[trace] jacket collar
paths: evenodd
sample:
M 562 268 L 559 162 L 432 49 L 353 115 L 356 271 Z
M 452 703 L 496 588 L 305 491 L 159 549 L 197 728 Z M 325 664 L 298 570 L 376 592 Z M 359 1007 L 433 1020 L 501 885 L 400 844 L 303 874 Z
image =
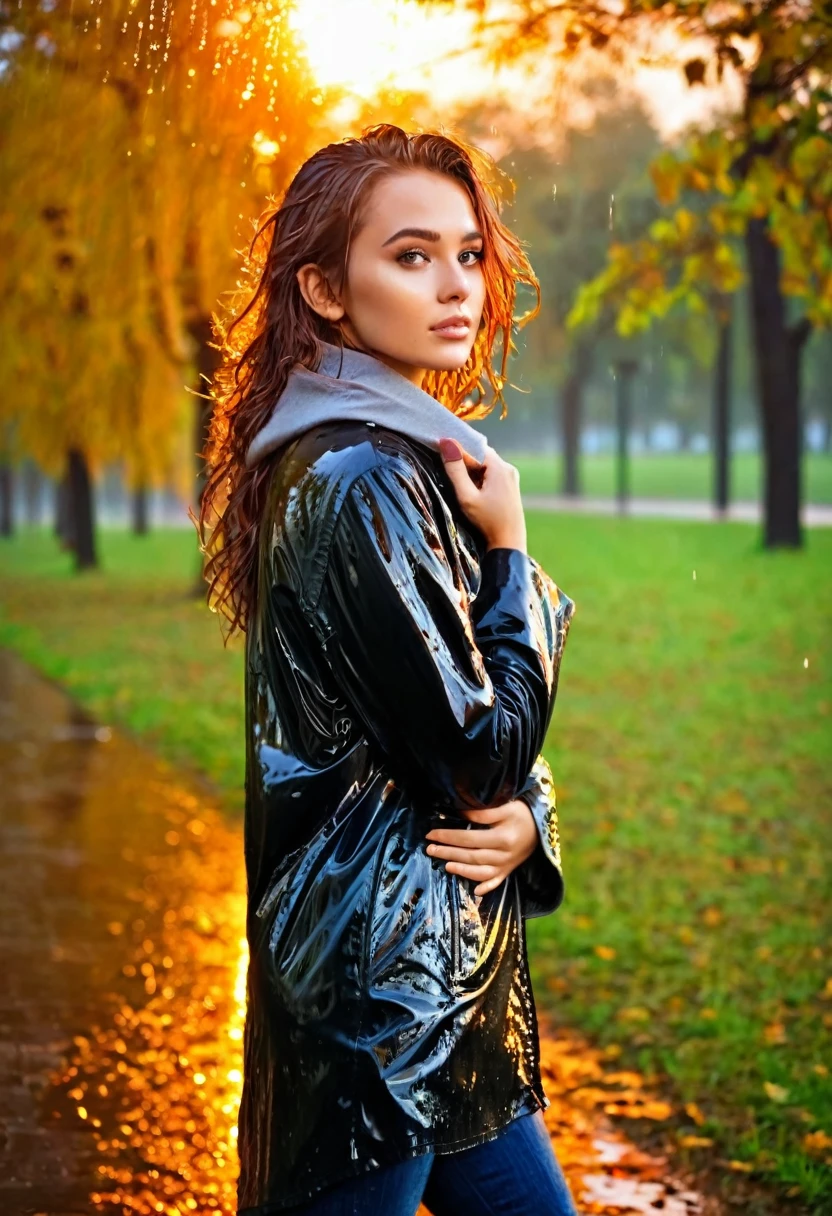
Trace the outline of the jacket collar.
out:
M 249 468 L 269 453 L 313 427 L 332 420 L 347 420 L 371 422 L 401 433 L 437 451 L 441 436 L 456 439 L 476 460 L 485 461 L 487 438 L 436 399 L 374 356 L 323 341 L 321 358 L 316 372 L 296 363 L 269 419 L 252 440 L 246 453 L 246 464 Z

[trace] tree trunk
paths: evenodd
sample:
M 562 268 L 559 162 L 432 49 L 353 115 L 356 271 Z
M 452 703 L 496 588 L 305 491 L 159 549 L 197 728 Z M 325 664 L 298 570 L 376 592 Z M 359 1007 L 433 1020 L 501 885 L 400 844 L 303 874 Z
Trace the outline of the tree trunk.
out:
M 803 540 L 800 517 L 801 495 L 801 472 L 800 363 L 803 347 L 812 327 L 805 319 L 790 328 L 787 323 L 786 304 L 780 286 L 780 254 L 768 236 L 765 219 L 750 219 L 746 234 L 746 244 L 750 275 L 750 304 L 755 363 L 765 459 L 764 488 L 764 543 L 767 548 L 780 546 L 801 547 Z
M 76 558 L 76 570 L 81 570 L 97 567 L 98 563 L 96 554 L 93 491 L 85 453 L 77 448 L 71 448 L 68 455 L 68 477 L 72 516 L 74 523 L 74 547 Z
M 148 492 L 145 483 L 134 488 L 132 495 L 132 522 L 134 535 L 148 535 L 149 527 Z
M 14 510 L 13 506 L 14 478 L 12 466 L 3 462 L 0 466 L 0 536 L 11 537 L 14 532 Z
M 713 496 L 714 505 L 718 511 L 725 512 L 729 503 L 731 374 L 733 326 L 732 301 L 729 296 L 721 301 L 718 315 L 719 339 L 715 371 L 713 413 L 713 435 L 714 473 Z
M 579 456 L 583 409 L 583 391 L 591 370 L 591 348 L 588 341 L 577 339 L 572 346 L 570 369 L 562 391 L 563 494 L 577 497 L 580 493 Z
M 43 480 L 43 476 L 40 469 L 34 460 L 28 460 L 24 466 L 23 477 L 23 486 L 24 506 L 26 521 L 29 526 L 36 527 L 41 524 L 41 496 Z
M 74 515 L 69 472 L 68 460 L 65 470 L 61 477 L 55 484 L 55 517 L 54 532 L 62 548 L 75 550 L 75 532 Z
M 638 366 L 636 360 L 620 359 L 615 363 L 617 444 L 616 467 L 616 493 L 619 510 L 623 514 L 626 510 L 630 492 L 629 479 L 629 436 L 632 415 L 631 400 L 631 385 Z

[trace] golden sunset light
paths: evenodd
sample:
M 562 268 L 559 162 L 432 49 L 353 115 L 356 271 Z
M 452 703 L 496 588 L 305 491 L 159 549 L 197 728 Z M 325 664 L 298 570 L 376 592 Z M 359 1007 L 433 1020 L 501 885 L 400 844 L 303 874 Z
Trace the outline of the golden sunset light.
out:
M 541 62 L 539 51 L 512 64 L 490 65 L 483 50 L 475 46 L 474 15 L 465 8 L 442 9 L 427 7 L 412 0 L 347 0 L 335 9 L 325 0 L 299 0 L 288 22 L 304 49 L 315 78 L 321 86 L 344 89 L 347 96 L 336 113 L 345 123 L 362 102 L 371 101 L 383 88 L 426 93 L 439 110 L 485 99 L 504 106 L 508 116 L 540 119 L 541 109 L 551 108 L 563 71 L 554 55 Z M 687 88 L 682 70 L 671 62 L 681 48 L 678 37 L 666 32 L 662 37 L 662 53 L 667 63 L 647 67 L 635 65 L 632 74 L 618 81 L 621 91 L 632 90 L 643 102 L 657 130 L 667 138 L 729 99 L 735 91 L 729 76 L 719 88 L 700 87 L 696 92 Z M 580 127 L 591 125 L 597 108 L 576 95 L 571 97 L 567 108 L 569 124 Z M 499 156 L 499 137 L 489 150 Z
M 423 89 L 428 81 L 443 83 L 447 95 L 460 97 L 476 83 L 471 53 L 462 54 L 470 43 L 474 17 L 462 9 L 447 12 L 430 9 L 409 0 L 349 0 L 335 8 L 325 0 L 300 0 L 288 22 L 305 46 L 313 73 L 322 86 L 341 86 L 367 100 L 384 84 L 407 89 Z

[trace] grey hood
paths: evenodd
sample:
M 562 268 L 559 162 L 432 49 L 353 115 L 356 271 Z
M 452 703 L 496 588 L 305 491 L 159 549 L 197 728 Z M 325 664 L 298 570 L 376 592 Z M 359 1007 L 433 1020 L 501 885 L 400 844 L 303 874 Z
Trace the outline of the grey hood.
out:
M 480 462 L 486 459 L 487 439 L 470 424 L 455 415 L 440 402 L 374 356 L 322 341 L 323 354 L 317 372 L 295 364 L 268 420 L 252 440 L 246 453 L 246 466 L 251 467 L 269 453 L 313 427 L 334 419 L 372 422 L 399 432 L 438 451 L 439 438 L 447 437 L 455 439 Z

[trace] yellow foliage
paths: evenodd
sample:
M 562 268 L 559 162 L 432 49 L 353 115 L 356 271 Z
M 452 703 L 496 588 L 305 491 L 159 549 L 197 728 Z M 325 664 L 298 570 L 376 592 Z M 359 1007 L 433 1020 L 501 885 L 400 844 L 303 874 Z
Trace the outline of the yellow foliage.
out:
M 595 945 L 594 950 L 595 954 L 600 958 L 606 960 L 610 960 L 616 957 L 616 952 L 614 948 L 603 945 Z
M 832 1148 L 832 1138 L 828 1134 L 821 1130 L 805 1134 L 803 1140 L 803 1145 L 805 1150 L 812 1155 L 821 1155 Z
M 773 1045 L 784 1043 L 788 1041 L 784 1025 L 779 1022 L 775 1022 L 768 1025 L 764 1028 L 763 1036 L 766 1042 Z
M 143 62 L 122 73 L 119 6 L 102 9 L 100 38 L 82 37 L 80 23 L 65 20 L 64 6 L 52 6 L 36 20 L 54 35 L 61 54 L 22 57 L 6 80 L 0 101 L 0 176 L 6 185 L 0 227 L 5 254 L 0 277 L 7 302 L 6 330 L 14 339 L 0 345 L 3 376 L 20 387 L 0 403 L 0 417 L 15 414 L 21 446 L 50 473 L 61 472 L 68 446 L 83 447 L 94 470 L 105 461 L 124 458 L 129 480 L 149 484 L 186 472 L 190 488 L 194 473 L 193 399 L 184 388 L 193 382 L 198 332 L 205 341 L 208 318 L 238 273 L 237 243 L 270 194 L 289 177 L 298 150 L 306 151 L 311 128 L 309 91 L 302 60 L 291 57 L 287 20 L 277 12 L 248 22 L 245 42 L 223 57 L 224 71 L 184 71 L 184 61 L 213 65 L 219 33 L 213 27 L 202 43 L 187 37 L 188 6 L 170 10 L 175 35 L 153 69 Z M 289 79 L 291 88 L 280 88 L 278 107 L 268 101 L 273 89 L 261 89 L 245 106 L 234 104 L 260 53 L 279 44 L 281 68 L 273 71 L 274 85 Z M 248 170 L 256 156 L 254 137 L 277 132 L 281 153 L 258 195 Z
M 659 202 L 664 205 L 672 205 L 677 201 L 682 183 L 682 168 L 675 158 L 669 154 L 665 154 L 658 157 L 649 168 Z
M 631 1022 L 646 1022 L 650 1020 L 651 1016 L 650 1012 L 646 1008 L 639 1006 L 633 1006 L 629 1007 L 625 1007 L 619 1010 L 617 1016 L 619 1020 Z
M 650 225 L 647 237 L 610 251 L 608 267 L 584 288 L 581 307 L 571 313 L 572 326 L 595 321 L 605 307 L 614 313 L 616 331 L 630 337 L 682 302 L 695 316 L 707 314 L 725 294 L 736 291 L 746 278 L 737 249 L 751 219 L 766 220 L 770 236 L 782 251 L 781 290 L 802 300 L 806 318 L 814 325 L 832 328 L 832 145 L 825 125 L 828 106 L 824 91 L 832 65 L 832 41 L 828 36 L 828 17 L 818 1 L 804 15 L 784 14 L 783 21 L 755 21 L 760 61 L 755 73 L 755 89 L 732 116 L 723 115 L 712 130 L 689 137 L 683 151 L 664 151 L 649 166 L 656 197 L 667 212 Z M 679 205 L 685 191 L 714 198 L 705 212 Z M 781 88 L 775 65 L 787 63 L 797 69 L 792 90 Z M 729 15 L 719 37 L 727 38 L 735 19 Z
M 695 214 L 684 208 L 679 208 L 674 215 L 676 231 L 680 239 L 684 240 L 691 236 L 698 228 L 698 220 Z

